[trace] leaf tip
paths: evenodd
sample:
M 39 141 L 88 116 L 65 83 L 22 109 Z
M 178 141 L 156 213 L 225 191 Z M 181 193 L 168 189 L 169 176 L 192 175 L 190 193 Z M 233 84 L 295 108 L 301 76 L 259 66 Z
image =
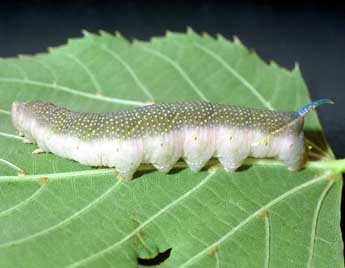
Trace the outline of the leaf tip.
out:
M 120 31 L 117 30 L 114 32 L 115 36 L 115 37 L 125 39 L 123 35 L 122 35 Z
M 270 66 L 274 68 L 279 68 L 279 66 L 274 60 L 270 60 L 269 63 Z
M 132 40 L 131 41 L 134 46 L 135 44 L 138 45 L 140 44 L 140 40 L 139 40 L 136 38 L 132 38 Z
M 193 34 L 193 35 L 197 33 L 192 29 L 192 27 L 191 26 L 187 26 L 186 31 L 187 34 Z
M 24 59 L 29 58 L 29 56 L 24 54 L 18 54 L 17 58 L 18 57 L 20 59 Z
M 238 45 L 243 46 L 242 42 L 241 41 L 237 35 L 233 35 L 233 42 Z
M 254 48 L 248 48 L 249 54 L 252 56 L 259 58 L 259 57 L 257 53 Z
M 295 62 L 294 66 L 292 71 L 297 73 L 301 73 L 300 66 L 298 62 Z
M 222 41 L 227 41 L 227 40 L 221 33 L 217 33 L 216 36 L 217 40 Z
M 83 30 L 81 31 L 84 37 L 88 37 L 92 34 L 90 32 L 85 29 L 81 29 Z
M 106 30 L 99 29 L 98 32 L 100 36 L 108 36 L 108 32 L 104 31 Z
M 165 36 L 168 37 L 173 35 L 173 32 L 171 30 L 167 29 L 165 32 Z
M 202 37 L 207 38 L 211 38 L 211 36 L 206 32 L 202 32 Z

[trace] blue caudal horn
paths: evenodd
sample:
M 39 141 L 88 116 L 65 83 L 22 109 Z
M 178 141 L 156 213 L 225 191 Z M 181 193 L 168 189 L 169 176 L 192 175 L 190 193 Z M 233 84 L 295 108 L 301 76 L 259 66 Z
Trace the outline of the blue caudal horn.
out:
M 321 99 L 314 101 L 309 104 L 308 104 L 296 111 L 296 114 L 300 117 L 304 117 L 306 114 L 315 109 L 319 106 L 325 104 L 334 104 L 334 102 L 332 100 L 328 99 Z

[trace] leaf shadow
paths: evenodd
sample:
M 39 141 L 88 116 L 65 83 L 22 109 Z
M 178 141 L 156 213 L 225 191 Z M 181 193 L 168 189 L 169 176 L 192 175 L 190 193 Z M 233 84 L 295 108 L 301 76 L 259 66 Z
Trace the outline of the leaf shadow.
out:
M 316 161 L 320 160 L 328 154 L 327 142 L 325 137 L 324 136 L 321 131 L 312 129 L 305 129 L 304 133 L 305 137 L 305 143 L 307 147 L 308 156 L 307 154 L 308 160 L 309 161 Z M 312 148 L 308 148 L 309 144 Z M 314 146 L 316 145 L 317 147 Z

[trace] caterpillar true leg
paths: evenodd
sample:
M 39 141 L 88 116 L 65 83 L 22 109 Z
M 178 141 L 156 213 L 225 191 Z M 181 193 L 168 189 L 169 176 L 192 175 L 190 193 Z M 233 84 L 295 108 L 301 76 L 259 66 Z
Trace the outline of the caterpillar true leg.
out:
M 35 149 L 33 152 L 32 150 L 32 154 L 40 154 L 45 152 L 43 149 L 39 148 Z
M 23 141 L 24 144 L 33 144 L 34 142 L 26 138 L 24 138 Z

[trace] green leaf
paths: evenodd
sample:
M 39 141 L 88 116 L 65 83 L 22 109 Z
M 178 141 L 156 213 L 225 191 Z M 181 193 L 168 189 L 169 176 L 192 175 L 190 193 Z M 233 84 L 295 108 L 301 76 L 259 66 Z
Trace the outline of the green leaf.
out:
M 298 67 L 291 71 L 279 67 L 274 63 L 267 64 L 241 44 L 237 37 L 231 42 L 222 37 L 201 36 L 188 29 L 186 34 L 170 33 L 163 37 L 153 38 L 150 42 L 128 41 L 118 34 L 114 36 L 103 32 L 98 35 L 88 33 L 82 38 L 69 40 L 67 45 L 50 49 L 48 53 L 0 60 L 0 267 L 70 268 L 75 267 L 137 267 L 137 258 L 151 258 L 172 247 L 170 257 L 164 262 L 163 267 L 305 267 L 309 268 L 328 267 L 343 267 L 342 241 L 339 224 L 340 220 L 341 173 L 345 166 L 343 160 L 335 160 L 332 152 L 325 140 L 316 113 L 307 116 L 305 129 L 311 149 L 309 155 L 312 160 L 303 171 L 291 172 L 279 162 L 273 160 L 247 161 L 247 165 L 236 173 L 227 173 L 211 160 L 210 168 L 194 174 L 180 162 L 172 174 L 164 175 L 147 166 L 141 167 L 136 179 L 129 181 L 117 180 L 112 169 L 96 169 L 49 154 L 32 155 L 35 145 L 23 144 L 10 122 L 9 112 L 12 101 L 45 100 L 78 111 L 110 111 L 131 108 L 153 102 L 169 102 L 200 99 L 230 104 L 281 110 L 295 110 L 310 101 L 307 89 Z

